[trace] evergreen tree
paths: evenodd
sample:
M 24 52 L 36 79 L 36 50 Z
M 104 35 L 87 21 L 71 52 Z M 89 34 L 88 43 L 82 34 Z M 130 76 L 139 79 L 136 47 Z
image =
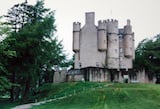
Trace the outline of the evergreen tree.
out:
M 7 63 L 7 58 L 12 58 L 13 56 L 17 56 L 16 55 L 15 51 L 12 51 L 8 49 L 5 49 L 9 46 L 8 43 L 5 41 L 2 40 L 8 35 L 9 35 L 9 32 L 10 30 L 8 26 L 2 22 L 0 22 L 0 40 L 1 38 L 0 45 L 0 95 L 6 94 L 6 91 L 7 93 L 13 84 L 9 81 L 8 77 L 9 75 L 9 73 L 6 67 L 5 67 Z
M 10 26 L 11 27 L 13 32 L 10 36 L 10 38 L 14 38 L 16 39 L 12 41 L 8 41 L 9 45 L 11 46 L 7 48 L 10 49 L 14 51 L 16 51 L 17 56 L 8 60 L 7 70 L 8 68 L 9 72 L 12 72 L 11 80 L 12 82 L 20 85 L 20 87 L 12 87 L 11 94 L 11 98 L 13 101 L 19 97 L 21 95 L 24 100 L 28 98 L 29 94 L 35 90 L 37 86 L 42 85 L 44 81 L 46 77 L 47 73 L 49 73 L 53 75 L 53 66 L 56 65 L 60 66 L 67 62 L 66 61 L 66 57 L 64 53 L 63 52 L 63 47 L 61 44 L 54 35 L 56 31 L 54 12 L 49 10 L 44 7 L 44 1 L 42 0 L 41 1 L 37 1 L 36 5 L 33 6 L 26 3 L 19 4 L 15 5 L 9 11 L 7 16 L 6 16 L 8 20 L 7 22 Z M 46 80 L 46 82 L 50 82 L 53 80 Z M 18 15 L 19 17 L 16 16 Z

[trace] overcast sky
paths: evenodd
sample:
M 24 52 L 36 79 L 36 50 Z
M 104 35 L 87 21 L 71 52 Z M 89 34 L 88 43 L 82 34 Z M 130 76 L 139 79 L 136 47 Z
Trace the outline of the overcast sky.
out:
M 97 21 L 102 19 L 109 19 L 114 18 L 112 19 L 117 19 L 119 23 L 119 27 L 123 27 L 126 23 L 126 20 L 129 19 L 131 20 L 131 25 L 132 23 L 133 30 L 135 33 L 135 46 L 137 46 L 139 42 L 145 38 L 149 38 L 156 35 L 160 33 L 160 0 L 45 0 L 45 7 L 55 11 L 55 15 L 57 28 L 57 35 L 59 40 L 63 40 L 62 43 L 67 54 L 71 57 L 73 53 L 72 50 L 72 25 L 74 21 L 78 21 L 82 23 L 82 25 L 84 25 L 85 19 L 85 12 L 95 12 L 95 23 L 97 26 Z M 22 2 L 26 0 L 1 0 L 0 9 L 0 15 L 3 15 L 7 13 L 7 10 L 11 8 L 14 4 Z M 28 0 L 29 5 L 30 4 L 35 4 L 36 0 Z

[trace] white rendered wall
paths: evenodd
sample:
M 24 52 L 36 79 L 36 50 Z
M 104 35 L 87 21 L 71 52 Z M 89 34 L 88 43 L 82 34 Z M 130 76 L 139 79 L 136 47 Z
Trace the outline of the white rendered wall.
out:
M 103 67 L 105 63 L 105 56 L 106 56 L 105 52 L 102 52 L 98 51 L 98 48 L 97 43 L 98 45 L 97 38 L 97 27 L 95 26 L 93 20 L 94 22 L 94 13 L 87 13 L 86 16 L 86 22 L 85 26 L 81 29 L 80 36 L 80 58 L 81 68 L 88 67 Z
M 119 38 L 117 34 L 109 34 L 108 37 L 108 42 L 107 57 L 107 65 L 109 69 L 119 69 Z
M 79 60 L 79 52 L 76 52 L 75 54 L 74 67 L 74 68 L 79 69 L 80 67 L 79 63 L 80 65 Z
M 108 42 L 107 57 L 107 68 L 110 69 L 119 69 L 119 43 L 118 28 L 118 21 L 116 20 L 110 19 L 112 20 L 108 20 L 107 23 L 107 34 Z

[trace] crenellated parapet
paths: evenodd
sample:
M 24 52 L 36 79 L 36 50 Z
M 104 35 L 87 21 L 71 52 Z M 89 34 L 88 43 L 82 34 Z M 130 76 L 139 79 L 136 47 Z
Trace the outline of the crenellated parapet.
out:
M 111 19 L 110 21 L 108 18 L 107 23 L 107 33 L 112 34 L 110 33 L 114 34 L 118 34 L 118 21 L 116 20 Z
M 81 23 L 79 22 L 73 22 L 73 30 L 74 32 L 79 31 L 80 31 L 81 27 Z
M 105 20 L 99 20 L 98 23 L 98 30 L 106 30 L 107 28 L 107 21 Z

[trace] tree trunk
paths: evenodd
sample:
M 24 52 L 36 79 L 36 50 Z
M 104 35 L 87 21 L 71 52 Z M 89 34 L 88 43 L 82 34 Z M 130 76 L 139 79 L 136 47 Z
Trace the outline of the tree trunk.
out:
M 10 92 L 10 98 L 11 102 L 14 102 L 15 100 L 15 86 L 12 86 Z M 13 72 L 11 76 L 11 82 L 14 83 L 15 83 L 15 72 Z
M 27 100 L 30 89 L 30 80 L 28 78 L 25 82 L 25 88 L 22 101 L 23 101 Z

